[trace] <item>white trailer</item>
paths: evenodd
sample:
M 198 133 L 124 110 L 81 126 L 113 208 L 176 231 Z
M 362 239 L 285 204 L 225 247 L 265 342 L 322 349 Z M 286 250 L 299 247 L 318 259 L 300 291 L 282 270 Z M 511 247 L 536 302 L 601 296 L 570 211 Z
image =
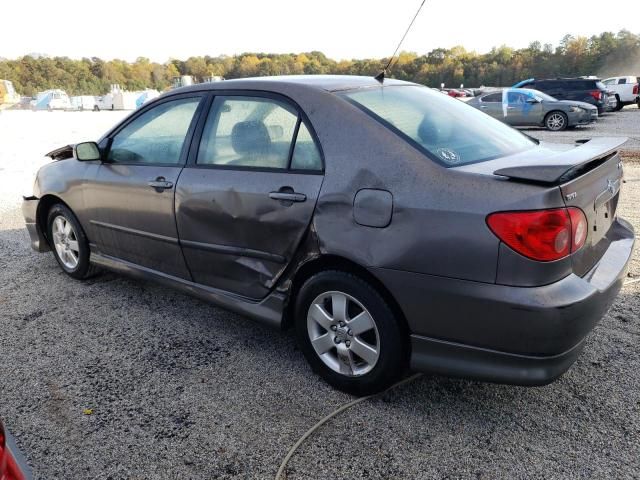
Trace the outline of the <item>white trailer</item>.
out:
M 82 96 L 74 96 L 70 98 L 71 110 L 81 111 L 88 110 L 94 110 L 97 104 L 95 96 L 88 96 L 84 95 Z

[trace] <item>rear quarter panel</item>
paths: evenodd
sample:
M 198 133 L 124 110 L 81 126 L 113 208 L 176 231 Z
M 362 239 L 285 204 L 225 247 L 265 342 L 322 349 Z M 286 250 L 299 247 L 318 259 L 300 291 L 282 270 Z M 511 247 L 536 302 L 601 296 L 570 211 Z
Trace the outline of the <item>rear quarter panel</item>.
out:
M 314 220 L 321 252 L 346 257 L 364 266 L 403 270 L 492 283 L 496 281 L 499 241 L 487 227 L 485 220 L 487 213 L 500 210 L 544 208 L 563 205 L 559 190 L 504 181 L 496 177 L 447 169 L 435 163 L 398 136 L 357 108 L 330 93 L 318 94 L 318 102 L 324 95 L 323 106 L 310 105 L 309 98 L 299 99 L 316 130 L 325 155 L 325 178 L 317 204 Z M 355 193 L 364 188 L 390 191 L 393 198 L 392 220 L 386 228 L 367 227 L 354 222 L 353 204 Z

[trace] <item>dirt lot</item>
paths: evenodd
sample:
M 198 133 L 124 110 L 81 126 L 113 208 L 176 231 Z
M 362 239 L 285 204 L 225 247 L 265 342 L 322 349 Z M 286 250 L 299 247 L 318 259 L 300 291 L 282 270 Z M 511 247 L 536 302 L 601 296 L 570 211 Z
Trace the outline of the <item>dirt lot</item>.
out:
M 0 113 L 0 414 L 34 468 L 35 477 L 48 479 L 199 478 L 251 479 L 272 478 L 289 447 L 315 422 L 353 397 L 333 390 L 311 373 L 290 334 L 272 331 L 241 317 L 162 287 L 108 273 L 84 283 L 63 276 L 51 254 L 41 255 L 30 250 L 20 211 L 20 194 L 27 192 L 43 152 L 69 142 L 94 138 L 124 114 L 116 112 L 87 113 L 5 112 Z M 640 478 L 640 282 L 625 285 L 614 306 L 589 338 L 584 352 L 570 371 L 554 384 L 539 388 L 522 388 L 424 376 L 375 400 L 365 401 L 326 424 L 300 448 L 289 465 L 287 479 L 370 478 Z M 628 163 L 620 213 L 640 229 L 640 163 Z M 637 250 L 628 279 L 640 278 L 640 254 Z M 595 128 L 619 121 L 613 117 Z M 640 111 L 628 112 L 640 120 Z M 640 121 L 635 122 L 637 140 Z

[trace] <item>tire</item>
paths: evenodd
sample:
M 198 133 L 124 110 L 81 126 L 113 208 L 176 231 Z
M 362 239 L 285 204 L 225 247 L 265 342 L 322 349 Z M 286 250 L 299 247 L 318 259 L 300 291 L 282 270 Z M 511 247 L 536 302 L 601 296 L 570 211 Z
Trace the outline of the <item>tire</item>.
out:
M 614 109 L 616 111 L 621 111 L 624 106 L 620 99 L 618 95 L 616 95 L 616 105 Z
M 552 111 L 546 115 L 544 123 L 547 130 L 554 131 L 561 131 L 566 129 L 568 125 L 568 119 L 567 115 L 563 112 L 559 111 Z
M 335 388 L 359 396 L 380 392 L 395 383 L 405 372 L 407 365 L 406 337 L 400 323 L 384 299 L 371 285 L 355 275 L 339 271 L 326 271 L 314 275 L 305 282 L 298 293 L 295 308 L 295 325 L 298 344 L 313 370 Z M 340 305 L 345 308 L 336 310 Z
M 69 208 L 62 204 L 55 204 L 50 209 L 47 215 L 47 232 L 52 251 L 56 260 L 64 272 L 75 279 L 85 279 L 95 275 L 99 269 L 90 263 L 90 251 L 87 238 L 78 220 Z

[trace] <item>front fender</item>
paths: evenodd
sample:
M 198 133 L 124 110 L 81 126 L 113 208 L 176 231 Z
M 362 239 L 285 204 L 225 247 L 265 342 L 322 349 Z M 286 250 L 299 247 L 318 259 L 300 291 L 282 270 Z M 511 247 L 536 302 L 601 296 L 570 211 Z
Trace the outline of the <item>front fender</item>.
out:
M 37 215 L 40 199 L 35 196 L 31 196 L 27 197 L 23 197 L 22 208 L 22 212 L 25 220 L 25 224 L 30 237 L 30 240 L 32 249 L 38 252 L 45 252 L 50 250 L 50 247 L 39 222 L 38 221 Z

